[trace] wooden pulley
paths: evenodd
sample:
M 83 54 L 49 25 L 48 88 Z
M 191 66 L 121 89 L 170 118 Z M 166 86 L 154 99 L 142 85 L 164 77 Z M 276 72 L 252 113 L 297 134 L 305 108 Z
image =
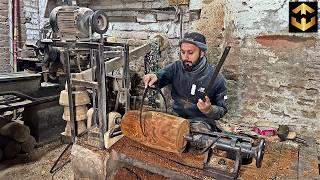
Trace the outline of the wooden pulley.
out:
M 178 153 L 183 152 L 186 146 L 187 142 L 184 137 L 189 134 L 189 121 L 186 119 L 161 112 L 151 111 L 142 112 L 142 121 L 144 129 L 144 134 L 142 131 L 140 124 L 140 111 L 133 110 L 135 111 L 128 111 L 123 117 L 121 123 L 121 130 L 124 135 L 125 136 L 135 141 L 145 145 L 149 147 L 169 152 Z
M 87 91 L 72 91 L 73 96 L 74 94 L 74 99 L 73 99 L 75 103 L 75 106 L 79 106 L 88 104 L 90 103 L 90 99 L 88 94 Z M 69 106 L 68 97 L 68 92 L 66 90 L 62 90 L 64 91 L 61 91 L 59 100 L 59 104 L 63 106 Z

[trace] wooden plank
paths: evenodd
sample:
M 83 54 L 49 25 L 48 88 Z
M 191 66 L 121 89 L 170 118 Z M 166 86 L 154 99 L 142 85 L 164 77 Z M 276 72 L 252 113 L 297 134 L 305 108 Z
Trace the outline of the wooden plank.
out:
M 317 147 L 316 143 L 315 143 L 314 139 L 308 139 L 309 146 L 305 146 L 301 145 L 300 147 L 299 154 L 298 176 L 298 179 L 315 179 L 319 178 L 318 158 Z

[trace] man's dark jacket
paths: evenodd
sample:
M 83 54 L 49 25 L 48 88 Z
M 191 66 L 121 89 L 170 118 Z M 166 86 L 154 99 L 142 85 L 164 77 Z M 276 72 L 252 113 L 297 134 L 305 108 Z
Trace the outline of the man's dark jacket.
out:
M 186 71 L 181 60 L 173 62 L 157 72 L 156 74 L 158 79 L 159 87 L 161 88 L 167 85 L 171 84 L 172 88 L 171 91 L 172 99 L 174 100 L 173 107 L 174 112 L 180 116 L 187 119 L 201 119 L 212 125 L 216 123 L 213 121 L 219 119 L 227 113 L 227 109 L 225 103 L 224 98 L 227 94 L 226 81 L 222 74 L 219 74 L 214 84 L 209 87 L 208 96 L 213 106 L 214 106 L 213 111 L 207 114 L 203 114 L 198 108 L 196 104 L 201 97 L 202 93 L 207 86 L 212 76 L 214 71 L 214 67 L 207 63 L 206 57 L 203 57 L 197 65 L 193 67 L 191 71 Z M 192 84 L 196 86 L 194 95 L 191 94 Z

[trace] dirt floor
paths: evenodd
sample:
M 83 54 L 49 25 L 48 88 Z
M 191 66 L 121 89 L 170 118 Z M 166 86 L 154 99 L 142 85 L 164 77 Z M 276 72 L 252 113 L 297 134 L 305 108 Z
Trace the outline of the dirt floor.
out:
M 38 180 L 47 179 L 45 180 L 54 179 L 60 179 L 62 180 L 73 179 L 73 174 L 70 163 L 68 163 L 63 167 L 52 174 L 51 175 L 50 170 L 54 163 L 67 145 L 56 141 L 42 147 L 37 148 L 33 153 L 27 154 L 21 154 L 16 158 L 12 160 L 8 160 L 0 162 L 0 180 L 21 180 L 19 179 L 28 180 Z M 62 157 L 57 166 L 59 167 L 63 163 L 68 161 L 70 153 L 69 149 Z

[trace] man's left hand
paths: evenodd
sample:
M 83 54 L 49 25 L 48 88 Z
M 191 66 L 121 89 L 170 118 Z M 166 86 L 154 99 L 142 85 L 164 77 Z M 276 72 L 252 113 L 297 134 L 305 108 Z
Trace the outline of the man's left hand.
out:
M 211 111 L 212 107 L 211 106 L 210 98 L 209 100 L 208 96 L 205 96 L 205 101 L 204 101 L 201 99 L 198 100 L 197 106 L 202 113 L 207 114 Z

